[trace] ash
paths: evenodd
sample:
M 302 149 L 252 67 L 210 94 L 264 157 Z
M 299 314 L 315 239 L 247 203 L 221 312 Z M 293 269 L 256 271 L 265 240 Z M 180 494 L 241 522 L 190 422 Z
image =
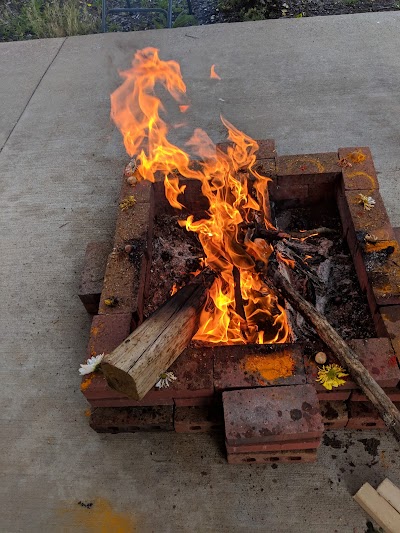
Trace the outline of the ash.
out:
M 292 283 L 301 294 L 317 308 L 344 339 L 376 337 L 376 333 L 366 296 L 360 287 L 350 251 L 342 235 L 342 229 L 339 215 L 334 205 L 320 205 L 300 208 L 282 208 L 276 207 L 276 224 L 279 229 L 291 233 L 322 227 L 333 229 L 332 233 L 310 237 L 300 243 L 296 248 L 296 252 L 320 281 L 320 285 L 316 286 L 313 276 L 309 277 L 297 269 L 287 271 Z M 315 334 L 301 316 L 294 312 L 290 320 L 293 331 L 298 340 L 315 338 Z
M 160 214 L 155 217 L 152 264 L 150 275 L 150 284 L 147 297 L 144 306 L 144 314 L 147 318 L 170 298 L 173 288 L 179 289 L 186 284 L 194 277 L 194 273 L 200 268 L 200 263 L 204 255 L 201 245 L 196 235 L 179 226 L 178 220 L 183 220 L 187 217 L 182 213 L 178 215 Z

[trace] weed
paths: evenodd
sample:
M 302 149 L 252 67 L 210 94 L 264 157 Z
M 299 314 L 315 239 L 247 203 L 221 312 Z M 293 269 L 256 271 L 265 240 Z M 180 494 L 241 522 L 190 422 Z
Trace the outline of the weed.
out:
M 100 21 L 98 4 L 97 0 L 88 6 L 95 6 L 95 13 L 90 12 L 86 3 L 79 0 L 29 0 L 20 7 L 19 12 L 13 12 L 7 5 L 0 9 L 0 37 L 6 40 L 10 39 L 17 40 L 28 38 L 36 38 L 59 37 L 96 33 L 99 29 Z

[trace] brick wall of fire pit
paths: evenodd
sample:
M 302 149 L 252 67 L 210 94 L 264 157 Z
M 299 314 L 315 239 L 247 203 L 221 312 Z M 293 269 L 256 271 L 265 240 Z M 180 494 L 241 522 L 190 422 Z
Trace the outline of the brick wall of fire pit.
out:
M 314 361 L 315 352 L 322 350 L 327 353 L 329 362 L 337 361 L 322 344 L 302 342 L 268 345 L 207 346 L 194 341 L 169 368 L 177 378 L 168 388 L 151 390 L 141 401 L 135 401 L 111 389 L 101 373 L 93 373 L 83 378 L 81 390 L 91 407 L 90 426 L 100 432 L 158 430 L 188 433 L 225 431 L 228 463 L 307 462 L 314 460 L 325 428 L 383 428 L 384 424 L 372 406 L 349 378 L 342 387 L 329 391 L 316 382 L 317 367 Z M 337 205 L 343 233 L 352 257 L 360 287 L 366 296 L 374 335 L 370 338 L 356 338 L 347 340 L 367 369 L 394 402 L 400 402 L 400 248 L 383 203 L 370 150 L 364 147 L 342 148 L 338 152 L 289 156 L 277 156 L 273 140 L 261 140 L 257 158 L 258 173 L 272 177 L 269 187 L 270 201 L 283 207 L 316 206 L 329 202 Z M 132 188 L 124 178 L 120 198 L 120 203 L 134 194 L 135 203 L 118 211 L 114 243 L 89 243 L 79 295 L 88 312 L 94 315 L 85 359 L 93 355 L 112 352 L 145 318 L 145 304 L 151 296 L 154 221 L 156 214 L 174 211 L 165 198 L 163 182 L 139 182 Z M 186 184 L 185 199 L 192 212 L 202 212 L 206 208 L 196 181 L 182 180 Z M 365 209 L 359 195 L 376 200 L 373 209 Z M 284 371 L 290 360 L 290 373 Z

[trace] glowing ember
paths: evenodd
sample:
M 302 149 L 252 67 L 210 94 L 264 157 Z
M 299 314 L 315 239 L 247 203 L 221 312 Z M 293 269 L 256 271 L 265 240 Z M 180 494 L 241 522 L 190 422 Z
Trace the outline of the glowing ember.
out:
M 219 150 L 204 131 L 196 129 L 186 144 L 190 149 L 192 155 L 168 141 L 168 126 L 159 113 L 165 114 L 165 108 L 155 92 L 155 85 L 161 85 L 170 94 L 182 112 L 187 108 L 185 83 L 182 78 L 179 64 L 174 61 L 162 61 L 155 48 L 147 48 L 136 52 L 131 68 L 121 74 L 125 81 L 111 96 L 111 116 L 123 135 L 125 148 L 130 157 L 136 156 L 137 168 L 134 176 L 139 180 L 146 179 L 154 182 L 156 172 L 161 173 L 164 179 L 166 197 L 172 206 L 179 209 L 184 208 L 185 185 L 180 184 L 180 177 L 200 180 L 202 193 L 209 200 L 208 217 L 198 221 L 192 214 L 181 224 L 189 231 L 196 232 L 203 247 L 205 257 L 204 266 L 208 266 L 220 274 L 209 292 L 208 300 L 200 318 L 200 327 L 194 339 L 216 343 L 266 343 L 285 342 L 288 336 L 288 328 L 285 311 L 279 304 L 277 298 L 262 281 L 255 267 L 256 262 L 266 265 L 273 248 L 262 239 L 249 240 L 246 236 L 247 225 L 257 217 L 263 221 L 268 229 L 273 227 L 269 219 L 269 205 L 267 193 L 267 183 L 269 179 L 257 173 L 254 168 L 258 146 L 254 140 L 238 130 L 223 117 L 220 118 L 228 131 L 228 137 L 232 144 L 225 153 Z M 242 299 L 241 313 L 238 304 L 238 291 Z M 237 281 L 235 294 L 235 276 Z

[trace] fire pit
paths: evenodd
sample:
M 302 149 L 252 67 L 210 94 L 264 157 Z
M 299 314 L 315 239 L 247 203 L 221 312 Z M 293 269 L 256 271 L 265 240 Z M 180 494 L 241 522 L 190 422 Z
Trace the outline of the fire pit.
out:
M 187 346 L 186 337 L 194 339 L 160 376 L 169 387 L 143 386 L 137 400 L 124 393 L 124 384 L 109 376 L 110 387 L 103 373 L 94 372 L 83 378 L 81 390 L 92 407 L 90 425 L 98 432 L 161 430 L 193 433 L 225 429 L 228 462 L 313 462 L 325 427 L 358 429 L 384 426 L 382 420 L 349 377 L 342 386 L 329 391 L 317 382 L 316 352 L 325 352 L 329 364 L 338 362 L 296 312 L 264 284 L 262 274 L 269 257 L 274 251 L 280 268 L 295 287 L 324 314 L 358 355 L 361 362 L 394 402 L 400 401 L 398 357 L 400 353 L 400 249 L 381 198 L 369 148 L 348 148 L 330 153 L 278 157 L 273 140 L 253 141 L 225 121 L 232 142 L 216 147 L 199 130 L 188 144 L 195 145 L 200 161 L 190 161 L 181 151 L 173 157 L 158 112 L 158 102 L 151 98 L 140 115 L 130 116 L 139 132 L 134 139 L 114 106 L 112 115 L 124 134 L 129 155 L 139 154 L 140 174 L 133 161 L 124 174 L 114 241 L 105 262 L 105 243 L 89 244 L 79 296 L 88 311 L 94 315 L 86 357 L 114 352 L 139 325 L 142 329 L 174 293 L 181 294 L 204 274 L 206 265 L 219 273 L 198 296 L 200 325 L 191 332 L 181 325 L 167 345 Z M 176 64 L 160 62 L 157 66 L 169 83 L 175 82 L 170 94 L 182 89 Z M 160 61 L 149 52 L 136 58 L 135 75 L 146 84 L 144 94 L 155 81 L 148 73 L 140 79 L 140 69 L 146 69 L 148 59 Z M 153 129 L 141 119 L 150 109 L 158 118 Z M 147 155 L 139 150 L 145 131 L 149 142 Z M 120 106 L 127 86 L 112 95 Z M 212 191 L 205 176 L 205 169 L 213 175 Z

